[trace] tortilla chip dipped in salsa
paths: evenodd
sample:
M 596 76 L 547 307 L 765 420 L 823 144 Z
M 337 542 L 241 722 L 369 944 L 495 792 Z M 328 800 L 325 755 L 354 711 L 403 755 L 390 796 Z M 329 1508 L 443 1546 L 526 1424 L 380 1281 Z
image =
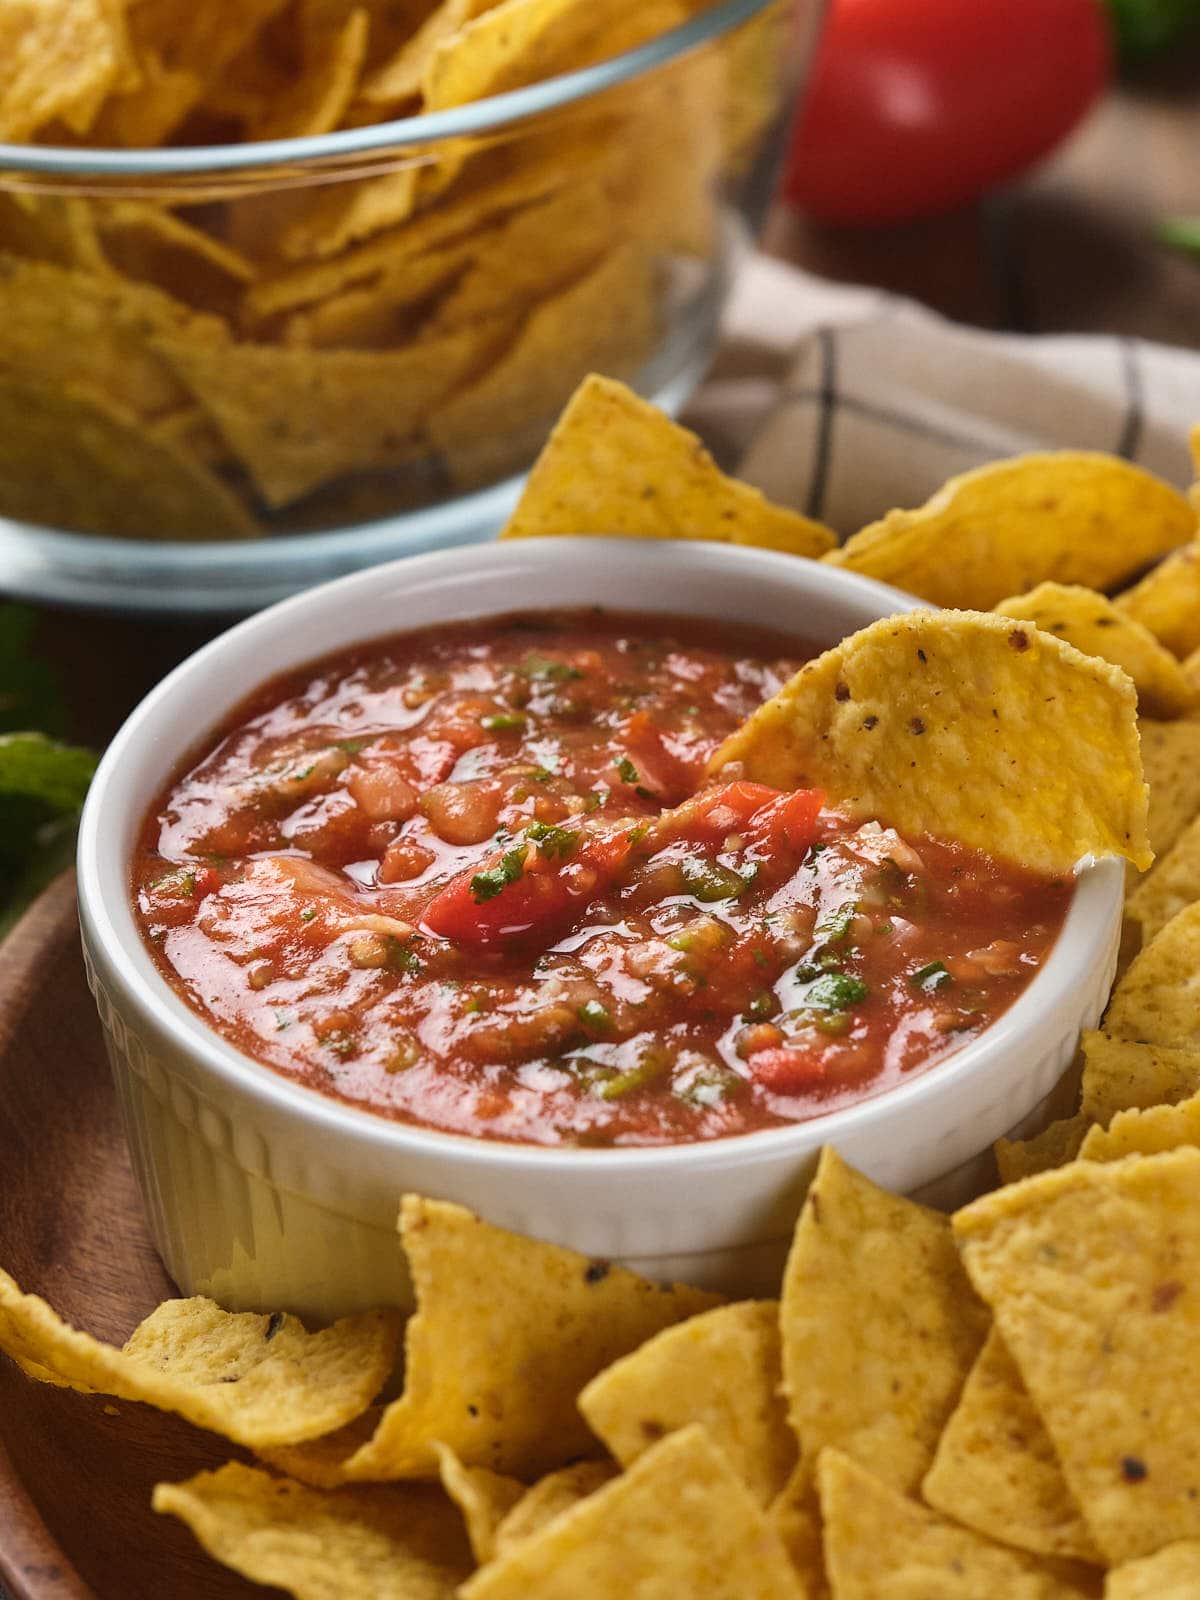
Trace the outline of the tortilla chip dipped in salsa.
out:
M 1030 626 L 992 615 L 966 612 L 918 612 L 876 622 L 812 662 L 715 752 L 710 770 L 717 775 L 734 763 L 746 778 L 783 787 L 817 786 L 856 815 L 875 817 L 903 831 L 937 833 L 1045 873 L 1068 871 L 1084 853 L 1120 855 L 1143 869 L 1153 860 L 1147 837 L 1147 792 L 1141 769 L 1133 683 L 1123 671 Z

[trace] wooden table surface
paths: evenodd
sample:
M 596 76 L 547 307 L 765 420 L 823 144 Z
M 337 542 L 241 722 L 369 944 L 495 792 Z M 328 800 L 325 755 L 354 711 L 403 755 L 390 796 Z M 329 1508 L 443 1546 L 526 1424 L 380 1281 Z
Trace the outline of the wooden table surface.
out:
M 1200 257 L 1186 257 L 1154 241 L 1153 223 L 1166 213 L 1200 213 L 1200 54 L 1200 48 L 1115 90 L 1054 157 L 1018 186 L 950 215 L 886 229 L 838 229 L 814 225 L 777 206 L 768 219 L 763 244 L 773 253 L 831 278 L 880 286 L 915 297 L 951 317 L 980 326 L 1026 332 L 1091 331 L 1118 332 L 1200 349 Z M 72 705 L 75 738 L 101 747 L 139 697 L 171 666 L 218 630 L 219 624 L 151 622 L 45 610 L 38 645 L 60 671 Z

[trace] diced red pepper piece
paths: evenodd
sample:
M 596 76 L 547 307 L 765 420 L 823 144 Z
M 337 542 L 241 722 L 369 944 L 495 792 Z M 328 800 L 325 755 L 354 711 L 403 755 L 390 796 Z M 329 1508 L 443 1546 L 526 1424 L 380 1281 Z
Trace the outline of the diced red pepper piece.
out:
M 826 1080 L 825 1063 L 821 1055 L 813 1051 L 791 1046 L 777 1046 L 757 1051 L 749 1057 L 746 1064 L 754 1080 L 769 1089 L 782 1093 L 795 1093 L 821 1086 Z

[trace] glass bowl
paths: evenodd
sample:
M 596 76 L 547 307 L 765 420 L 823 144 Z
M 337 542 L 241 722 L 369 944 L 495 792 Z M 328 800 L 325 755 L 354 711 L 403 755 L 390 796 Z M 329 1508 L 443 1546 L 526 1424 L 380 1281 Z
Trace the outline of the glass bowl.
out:
M 619 56 L 450 109 L 310 137 L 131 149 L 0 145 L 0 322 L 23 332 L 0 340 L 0 571 L 9 594 L 123 611 L 244 613 L 343 572 L 393 556 L 481 540 L 497 531 L 555 417 L 582 377 L 595 369 L 626 380 L 670 411 L 679 408 L 706 368 L 748 218 L 769 188 L 765 178 L 790 95 L 810 54 L 820 0 L 723 0 Z

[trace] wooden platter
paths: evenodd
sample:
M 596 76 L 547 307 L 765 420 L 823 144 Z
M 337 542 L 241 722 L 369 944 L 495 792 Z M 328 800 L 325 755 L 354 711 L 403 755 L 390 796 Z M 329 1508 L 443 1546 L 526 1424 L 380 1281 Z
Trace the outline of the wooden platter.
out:
M 153 1251 L 127 1158 L 114 1093 L 80 954 L 73 873 L 52 884 L 0 948 L 0 1265 L 75 1325 L 120 1344 L 145 1313 L 176 1292 Z M 187 1476 L 239 1453 L 226 1443 L 169 1416 L 32 1382 L 0 1355 L 0 1593 L 21 1600 L 230 1600 L 266 1593 L 210 1563 L 181 1524 L 150 1511 L 153 1483 Z

